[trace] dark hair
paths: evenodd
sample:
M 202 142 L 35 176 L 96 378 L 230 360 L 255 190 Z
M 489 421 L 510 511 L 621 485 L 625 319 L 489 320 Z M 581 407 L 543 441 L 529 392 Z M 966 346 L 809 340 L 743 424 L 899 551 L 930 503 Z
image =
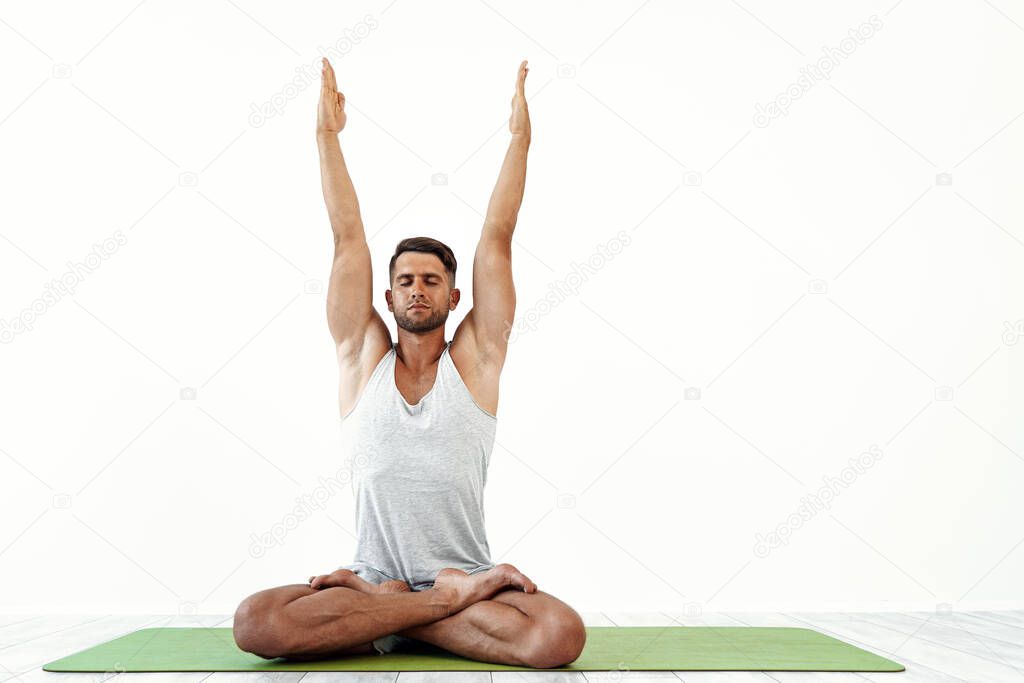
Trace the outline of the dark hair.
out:
M 397 259 L 400 254 L 407 251 L 411 251 L 434 254 L 442 263 L 447 273 L 450 287 L 454 289 L 457 262 L 453 252 L 448 246 L 437 240 L 427 237 L 414 237 L 401 240 L 398 244 L 389 264 L 389 283 L 394 282 L 394 272 Z

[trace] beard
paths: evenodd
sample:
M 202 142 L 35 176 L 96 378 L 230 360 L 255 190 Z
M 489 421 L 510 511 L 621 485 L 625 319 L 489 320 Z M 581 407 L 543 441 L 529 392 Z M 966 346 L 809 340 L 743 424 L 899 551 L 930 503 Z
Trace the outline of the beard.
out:
M 445 324 L 449 313 L 448 309 L 442 310 L 437 310 L 431 307 L 429 316 L 411 317 L 404 311 L 395 313 L 396 322 L 399 327 L 409 332 L 419 333 L 428 332 Z

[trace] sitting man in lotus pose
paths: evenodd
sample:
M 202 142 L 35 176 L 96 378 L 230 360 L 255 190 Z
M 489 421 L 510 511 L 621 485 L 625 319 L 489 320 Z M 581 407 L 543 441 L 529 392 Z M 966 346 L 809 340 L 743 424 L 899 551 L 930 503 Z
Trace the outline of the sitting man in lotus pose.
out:
M 474 305 L 447 343 L 444 324 L 459 302 L 454 254 L 446 245 L 425 236 L 401 240 L 391 261 L 386 302 L 398 325 L 397 344 L 372 303 L 371 259 L 356 196 L 338 141 L 347 117 L 332 66 L 324 59 L 317 131 L 324 196 L 334 236 L 334 256 L 328 294 L 328 320 L 340 367 L 340 404 L 343 441 L 352 456 L 357 528 L 356 561 L 329 574 L 311 577 L 309 582 L 260 591 L 241 601 L 232 630 L 238 647 L 266 658 L 314 659 L 341 655 L 396 651 L 425 643 L 479 661 L 540 668 L 559 667 L 577 659 L 587 636 L 580 615 L 509 564 L 492 565 L 484 527 L 483 491 L 495 433 L 499 381 L 516 303 L 511 268 L 511 241 L 524 191 L 526 162 L 531 133 L 525 94 L 526 61 L 519 66 L 510 122 L 511 141 L 488 207 L 473 264 Z

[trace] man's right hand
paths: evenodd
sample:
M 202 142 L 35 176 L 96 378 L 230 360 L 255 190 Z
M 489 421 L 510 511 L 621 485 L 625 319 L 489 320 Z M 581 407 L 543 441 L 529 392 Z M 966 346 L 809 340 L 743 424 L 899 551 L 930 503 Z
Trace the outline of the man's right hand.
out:
M 318 111 L 317 134 L 337 134 L 344 128 L 347 118 L 344 108 L 345 98 L 343 94 L 338 91 L 334 71 L 330 63 L 326 58 L 322 58 L 322 83 Z

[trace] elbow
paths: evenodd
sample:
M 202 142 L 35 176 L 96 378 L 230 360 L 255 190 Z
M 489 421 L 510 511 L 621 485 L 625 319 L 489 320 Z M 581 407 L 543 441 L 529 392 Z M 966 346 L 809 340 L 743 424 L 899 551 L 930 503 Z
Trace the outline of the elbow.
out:
M 510 242 L 517 223 L 517 214 L 510 217 L 500 218 L 488 218 L 485 222 L 483 231 L 485 235 L 503 239 Z
M 332 226 L 334 246 L 337 253 L 365 243 L 365 237 L 361 223 L 349 223 L 351 224 L 336 225 Z

